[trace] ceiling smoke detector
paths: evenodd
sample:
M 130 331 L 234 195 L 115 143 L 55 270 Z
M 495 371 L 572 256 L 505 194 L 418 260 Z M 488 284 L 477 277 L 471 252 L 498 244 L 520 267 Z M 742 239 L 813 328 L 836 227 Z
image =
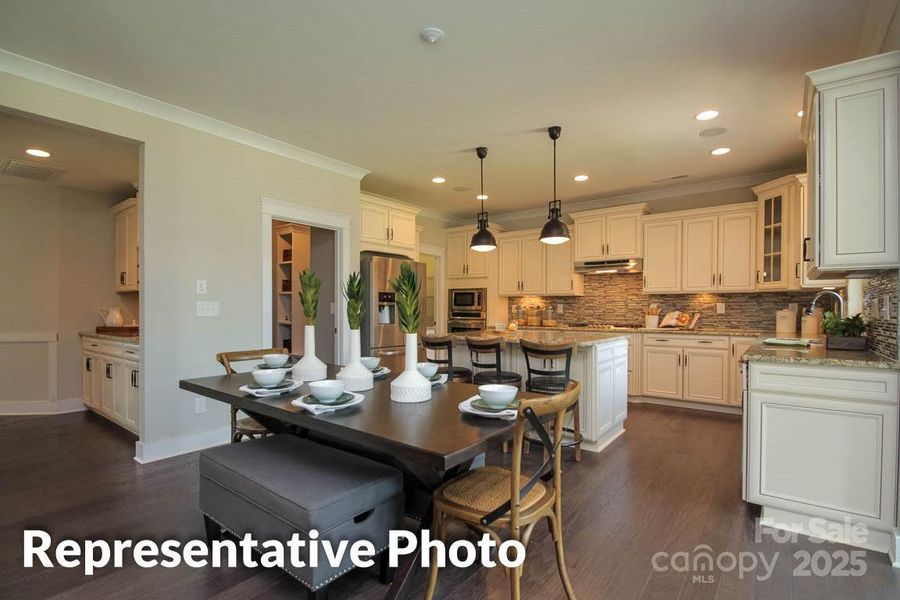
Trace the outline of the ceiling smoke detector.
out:
M 436 44 L 442 41 L 446 35 L 441 29 L 434 27 L 425 27 L 420 33 L 420 38 L 425 42 L 429 44 Z

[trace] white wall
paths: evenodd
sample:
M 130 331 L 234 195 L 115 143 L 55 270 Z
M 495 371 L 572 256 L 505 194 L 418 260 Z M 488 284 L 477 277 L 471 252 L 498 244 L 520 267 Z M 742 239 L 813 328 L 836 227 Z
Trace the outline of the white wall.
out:
M 227 408 L 211 400 L 207 413 L 195 414 L 192 396 L 178 389 L 178 379 L 221 373 L 213 357 L 218 350 L 256 347 L 262 342 L 260 198 L 264 196 L 303 205 L 324 207 L 351 217 L 351 255 L 354 263 L 358 252 L 358 179 L 219 137 L 195 129 L 10 74 L 0 72 L 0 105 L 116 134 L 143 142 L 142 341 L 144 375 L 142 429 L 136 458 L 147 460 L 227 441 Z M 195 279 L 208 280 L 207 300 L 220 301 L 220 318 L 195 317 Z

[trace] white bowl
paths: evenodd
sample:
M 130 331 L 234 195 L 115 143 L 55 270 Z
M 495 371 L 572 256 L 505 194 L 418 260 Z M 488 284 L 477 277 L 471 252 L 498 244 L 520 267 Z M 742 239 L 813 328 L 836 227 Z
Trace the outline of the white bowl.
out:
M 439 365 L 435 363 L 427 362 L 420 362 L 415 366 L 420 374 L 429 379 L 434 376 L 437 372 Z
M 281 383 L 284 379 L 288 369 L 259 369 L 252 371 L 252 375 L 255 382 L 259 385 L 266 388 L 274 387 Z
M 376 369 L 379 365 L 381 361 L 381 357 L 371 356 L 360 356 L 360 362 L 367 368 L 371 370 Z
M 289 354 L 264 354 L 262 358 L 265 364 L 270 367 L 281 367 L 286 364 L 289 358 Z
M 308 383 L 309 390 L 317 400 L 324 404 L 334 403 L 345 391 L 345 384 L 341 380 L 327 380 L 312 381 Z
M 490 406 L 497 409 L 503 408 L 510 404 L 515 398 L 520 389 L 512 385 L 494 384 L 487 384 L 479 386 L 479 394 L 483 401 Z

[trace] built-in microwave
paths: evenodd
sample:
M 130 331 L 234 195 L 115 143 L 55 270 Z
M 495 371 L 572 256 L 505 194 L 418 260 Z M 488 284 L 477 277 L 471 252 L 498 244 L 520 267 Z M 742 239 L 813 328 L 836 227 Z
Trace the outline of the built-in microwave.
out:
M 484 312 L 486 308 L 485 304 L 486 288 L 470 288 L 466 289 L 449 289 L 449 308 L 451 314 L 455 311 L 478 312 Z

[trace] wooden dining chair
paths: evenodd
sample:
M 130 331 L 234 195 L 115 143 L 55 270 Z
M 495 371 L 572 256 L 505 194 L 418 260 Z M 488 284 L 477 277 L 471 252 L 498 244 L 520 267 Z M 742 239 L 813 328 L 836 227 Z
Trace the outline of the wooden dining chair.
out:
M 453 337 L 448 335 L 446 336 L 429 336 L 423 337 L 422 341 L 425 351 L 425 357 L 427 361 L 435 363 L 439 365 L 438 373 L 446 373 L 450 381 L 469 383 L 472 379 L 472 371 L 467 368 L 454 365 L 452 351 Z
M 556 394 L 566 389 L 570 381 L 571 365 L 575 349 L 573 343 L 547 344 L 520 340 L 520 347 L 525 358 L 527 375 L 525 385 L 526 391 L 547 394 Z M 564 427 L 564 431 L 571 436 L 562 442 L 562 447 L 575 449 L 575 462 L 581 462 L 581 446 L 583 439 L 580 424 L 580 412 L 577 399 L 572 408 L 572 427 Z M 526 442 L 531 445 L 539 445 L 541 441 L 533 435 L 527 435 Z M 556 366 L 558 361 L 562 363 L 561 367 Z
M 231 443 L 238 443 L 245 437 L 252 439 L 265 436 L 270 433 L 265 427 L 249 416 L 240 417 L 238 409 L 231 405 Z M 264 349 L 224 352 L 216 354 L 216 360 L 224 366 L 227 376 L 235 373 L 231 363 L 236 362 L 254 360 L 261 360 L 264 354 L 289 354 L 288 350 L 284 348 Z
M 433 538 L 444 540 L 449 519 L 454 519 L 490 536 L 498 545 L 502 540 L 501 534 L 505 529 L 509 539 L 518 540 L 527 548 L 535 524 L 546 518 L 555 546 L 558 571 L 568 600 L 575 600 L 565 563 L 563 548 L 561 462 L 560 447 L 563 437 L 563 422 L 565 414 L 576 402 L 581 391 L 581 382 L 571 382 L 562 392 L 544 397 L 521 400 L 514 430 L 511 470 L 490 465 L 470 471 L 440 486 L 434 493 L 434 513 L 432 531 Z M 529 428 L 538 435 L 547 453 L 543 465 L 529 478 L 522 475 L 522 459 L 525 430 Z M 507 569 L 512 600 L 521 600 L 520 581 L 524 565 Z M 433 547 L 426 600 L 432 600 L 438 578 L 437 549 Z M 543 424 L 549 417 L 554 424 L 549 435 Z

